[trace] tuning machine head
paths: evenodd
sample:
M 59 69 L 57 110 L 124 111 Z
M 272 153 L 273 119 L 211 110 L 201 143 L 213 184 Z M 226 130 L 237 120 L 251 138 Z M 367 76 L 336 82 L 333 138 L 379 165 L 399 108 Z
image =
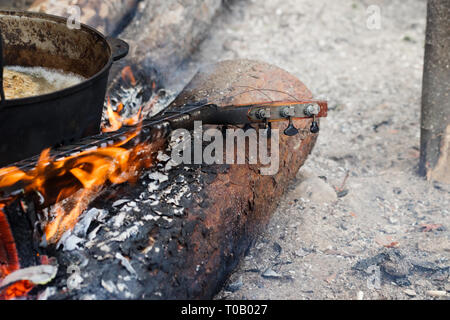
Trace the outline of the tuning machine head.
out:
M 303 100 L 301 101 L 288 101 L 282 102 L 282 101 L 266 103 L 259 105 L 253 105 L 248 112 L 248 116 L 251 121 L 268 123 L 277 121 L 288 120 L 289 122 L 288 127 L 284 130 L 284 134 L 288 136 L 293 136 L 299 133 L 299 130 L 294 125 L 293 120 L 300 119 L 305 119 L 312 118 L 313 120 L 309 131 L 312 133 L 319 133 L 319 127 L 316 118 L 321 117 L 326 117 L 327 113 L 327 101 L 309 100 Z

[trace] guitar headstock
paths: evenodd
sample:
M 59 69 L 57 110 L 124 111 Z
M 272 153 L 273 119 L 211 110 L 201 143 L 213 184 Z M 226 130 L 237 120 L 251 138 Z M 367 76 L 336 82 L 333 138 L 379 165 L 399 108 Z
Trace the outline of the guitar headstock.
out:
M 266 102 L 250 106 L 248 114 L 248 117 L 251 122 L 259 122 L 268 124 L 272 122 L 283 121 L 289 120 L 289 125 L 284 132 L 287 136 L 295 136 L 299 131 L 293 126 L 293 120 L 312 118 L 313 120 L 310 129 L 311 133 L 319 133 L 319 127 L 316 118 L 327 117 L 328 107 L 327 101 L 321 100 L 302 100 L 300 101 L 286 101 Z

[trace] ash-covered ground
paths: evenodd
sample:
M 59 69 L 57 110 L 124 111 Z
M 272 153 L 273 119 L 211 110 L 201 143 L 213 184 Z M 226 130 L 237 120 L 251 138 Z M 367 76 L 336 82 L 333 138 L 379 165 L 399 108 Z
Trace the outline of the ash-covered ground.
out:
M 426 17 L 426 0 L 331 1 L 319 0 L 237 1 L 229 6 L 229 12 L 218 20 L 196 58 L 198 64 L 233 58 L 250 58 L 269 62 L 284 68 L 300 78 L 310 89 L 316 98 L 327 98 L 330 105 L 329 118 L 321 122 L 321 131 L 317 145 L 276 212 L 268 228 L 231 278 L 225 289 L 217 295 L 216 299 L 448 299 L 450 290 L 449 275 L 450 242 L 449 235 L 450 186 L 429 183 L 417 175 L 419 153 L 421 88 Z M 368 19 L 374 11 L 369 5 L 376 5 L 381 11 L 381 28 L 372 30 L 367 27 Z

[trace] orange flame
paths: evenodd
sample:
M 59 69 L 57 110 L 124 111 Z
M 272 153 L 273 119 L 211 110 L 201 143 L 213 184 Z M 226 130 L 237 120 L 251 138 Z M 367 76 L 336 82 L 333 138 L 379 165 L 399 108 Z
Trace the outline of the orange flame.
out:
M 90 201 L 98 195 L 104 185 L 108 183 L 117 184 L 136 181 L 141 170 L 151 166 L 154 153 L 162 141 L 156 141 L 152 143 L 140 143 L 129 149 L 122 147 L 140 133 L 140 127 L 135 131 L 128 134 L 126 139 L 111 146 L 83 152 L 60 160 L 54 160 L 49 157 L 49 149 L 43 151 L 35 168 L 27 172 L 22 171 L 16 167 L 0 169 L 0 189 L 7 188 L 20 183 L 26 193 L 34 190 L 39 192 L 45 199 L 48 189 L 56 178 L 69 182 L 59 192 L 57 198 L 57 204 L 54 209 L 55 215 L 54 219 L 45 226 L 45 233 L 48 243 L 56 243 L 65 231 L 72 229 L 76 223 L 80 214 L 86 209 Z M 81 188 L 73 180 L 81 185 L 82 190 L 72 200 L 60 205 L 62 200 L 75 193 Z
M 132 126 L 136 125 L 135 129 L 123 134 L 125 138 L 108 146 L 82 152 L 75 155 L 56 160 L 51 157 L 49 148 L 42 152 L 36 165 L 32 170 L 24 171 L 17 167 L 0 168 L 0 190 L 21 188 L 26 193 L 37 192 L 45 199 L 56 196 L 56 203 L 51 210 L 51 218 L 44 227 L 44 231 L 47 242 L 52 244 L 57 243 L 63 234 L 75 226 L 82 212 L 87 209 L 90 202 L 98 196 L 106 184 L 121 184 L 127 182 L 136 182 L 142 169 L 152 166 L 154 156 L 164 143 L 163 139 L 150 142 L 137 142 L 131 147 L 125 146 L 138 136 L 142 128 L 143 112 L 142 107 L 136 115 L 128 119 L 123 120 L 120 114 L 124 106 L 120 103 L 114 112 L 108 97 L 107 111 L 110 127 L 102 128 L 104 132 L 116 131 L 124 125 Z M 9 225 L 2 210 L 5 205 L 13 201 L 18 196 L 11 196 L 0 204 L 0 279 L 20 268 L 13 236 L 10 232 Z M 0 292 L 0 298 L 9 299 L 26 295 L 33 287 L 32 283 L 25 281 L 20 281 Z M 130 79 L 132 84 L 136 83 L 130 68 L 124 68 L 122 76 Z M 156 101 L 157 95 L 144 109 L 150 109 Z M 59 190 L 54 194 L 55 188 Z
M 137 83 L 131 68 L 130 66 L 127 66 L 123 68 L 121 74 L 123 80 L 125 81 L 128 79 L 130 82 L 132 86 L 136 86 L 136 82 Z
M 20 184 L 25 193 L 37 190 L 45 199 L 52 184 L 55 184 L 55 179 L 61 179 L 64 186 L 59 190 L 56 200 L 56 204 L 53 209 L 54 217 L 45 227 L 46 240 L 50 243 L 56 243 L 65 231 L 72 229 L 77 222 L 79 216 L 87 207 L 90 201 L 96 197 L 106 183 L 117 184 L 136 181 L 141 170 L 151 166 L 153 154 L 162 141 L 156 141 L 152 143 L 140 143 L 129 149 L 123 146 L 138 136 L 141 130 L 141 123 L 132 131 L 124 134 L 124 139 L 109 146 L 83 152 L 61 159 L 55 160 L 50 157 L 50 149 L 46 149 L 41 153 L 36 167 L 26 172 L 16 167 L 9 167 L 0 169 L 0 190 Z M 138 122 L 142 122 L 141 109 L 137 115 L 123 122 L 127 125 L 134 125 Z M 109 118 L 114 128 L 120 127 L 122 123 L 120 116 Z M 72 200 L 62 204 L 60 202 L 77 192 L 81 187 L 82 191 L 78 194 Z M 124 105 L 120 104 L 117 113 L 122 110 Z M 114 114 L 108 102 L 109 111 Z
M 55 179 L 61 179 L 69 181 L 74 180 L 83 186 L 81 193 L 76 195 L 75 200 L 69 201 L 63 205 L 59 203 L 55 208 L 55 218 L 45 226 L 46 239 L 50 243 L 56 243 L 65 231 L 72 229 L 76 223 L 80 214 L 86 209 L 90 201 L 96 197 L 106 183 L 119 184 L 136 181 L 141 170 L 151 166 L 154 152 L 161 141 L 152 143 L 140 143 L 129 149 L 122 147 L 138 135 L 140 131 L 140 125 L 137 130 L 128 134 L 126 139 L 111 146 L 83 152 L 60 160 L 54 160 L 50 158 L 48 149 L 43 151 L 35 168 L 26 173 L 15 167 L 0 169 L 0 188 L 7 188 L 19 183 L 23 184 L 24 192 L 37 191 L 45 198 L 47 194 L 47 189 Z M 59 192 L 57 199 L 57 203 L 75 193 L 79 188 L 75 182 L 62 188 Z
M 109 97 L 108 98 L 107 109 L 107 113 L 108 119 L 110 126 L 102 128 L 102 132 L 113 132 L 119 130 L 123 125 L 132 126 L 138 124 L 141 120 L 141 116 L 142 106 L 139 110 L 137 114 L 129 118 L 123 120 L 120 113 L 123 109 L 123 105 L 121 102 L 117 107 L 117 111 L 113 111 Z

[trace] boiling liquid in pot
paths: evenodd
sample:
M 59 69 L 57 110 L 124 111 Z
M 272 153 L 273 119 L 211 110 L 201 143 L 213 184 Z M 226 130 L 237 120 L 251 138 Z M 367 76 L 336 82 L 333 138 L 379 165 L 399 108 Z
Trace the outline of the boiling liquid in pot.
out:
M 39 67 L 6 66 L 4 69 L 4 89 L 6 99 L 17 99 L 46 94 L 64 89 L 78 84 L 87 79 L 79 75 L 59 70 Z

